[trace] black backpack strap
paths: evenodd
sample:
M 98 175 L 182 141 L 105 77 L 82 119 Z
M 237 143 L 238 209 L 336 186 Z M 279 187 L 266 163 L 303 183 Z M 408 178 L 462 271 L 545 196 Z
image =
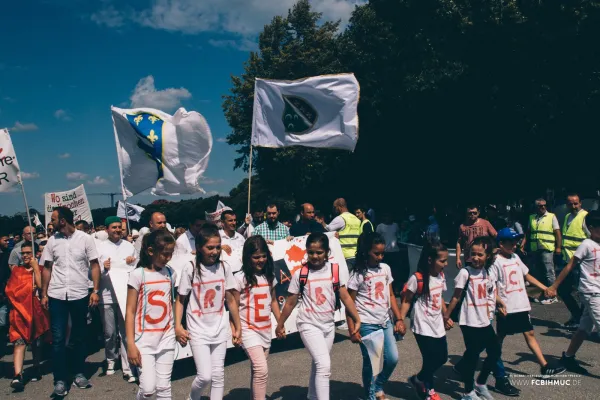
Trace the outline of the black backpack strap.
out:
M 333 289 L 335 297 L 335 309 L 338 310 L 341 308 L 340 289 L 339 268 L 339 264 L 335 263 L 332 263 L 331 266 L 332 275 Z
M 301 298 L 303 294 L 305 286 L 306 286 L 308 279 L 309 269 L 307 265 L 308 264 L 303 264 L 301 269 L 300 271 L 299 284 L 300 282 L 299 291 L 299 297 Z

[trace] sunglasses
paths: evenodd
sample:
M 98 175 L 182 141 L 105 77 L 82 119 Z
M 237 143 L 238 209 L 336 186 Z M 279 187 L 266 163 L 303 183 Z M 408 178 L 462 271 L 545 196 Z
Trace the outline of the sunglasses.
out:
M 546 204 L 541 204 L 536 206 L 539 208 L 546 208 Z
M 471 211 L 467 212 L 467 215 L 476 215 L 480 212 L 476 211 Z

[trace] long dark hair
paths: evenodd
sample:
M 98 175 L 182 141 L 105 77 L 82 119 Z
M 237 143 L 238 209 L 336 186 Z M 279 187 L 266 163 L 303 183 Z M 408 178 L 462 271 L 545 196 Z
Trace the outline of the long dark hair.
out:
M 422 249 L 420 257 L 417 266 L 417 271 L 422 274 L 422 279 L 423 283 L 422 294 L 426 300 L 428 299 L 430 294 L 429 286 L 430 274 L 430 268 L 431 264 L 435 262 L 438 258 L 440 252 L 444 251 L 448 251 L 445 245 L 439 242 L 431 243 L 427 242 Z
M 265 252 L 267 259 L 267 261 L 263 269 L 263 274 L 269 283 L 269 285 L 272 285 L 275 277 L 274 272 L 274 262 L 265 239 L 260 234 L 247 239 L 243 246 L 242 269 L 247 284 L 252 287 L 257 285 L 257 281 L 251 258 L 254 253 L 259 252 Z
M 147 267 L 152 265 L 152 257 L 148 253 L 148 249 L 152 248 L 156 254 L 156 252 L 161 252 L 167 245 L 171 244 L 175 244 L 175 239 L 169 231 L 165 229 L 159 229 L 144 236 L 142 242 L 142 246 L 140 252 L 140 258 L 136 268 L 143 267 Z
M 488 272 L 490 267 L 491 267 L 495 260 L 495 256 L 494 251 L 495 247 L 495 241 L 492 237 L 486 236 L 481 236 L 483 237 L 478 237 L 474 239 L 470 246 L 471 250 L 474 245 L 483 247 L 487 257 L 484 267 Z
M 385 246 L 386 243 L 385 240 L 381 234 L 374 232 L 369 233 L 365 233 L 361 234 L 358 240 L 354 271 L 356 273 L 362 274 L 364 276 L 367 272 L 369 267 L 368 264 L 369 257 L 369 253 L 374 245 L 379 245 L 381 244 Z
M 329 258 L 330 251 L 329 240 L 327 235 L 323 233 L 311 233 L 308 237 L 306 241 L 306 247 L 307 251 L 310 246 L 314 243 L 318 243 L 328 256 Z
M 204 224 L 195 238 L 196 256 L 196 268 L 201 281 L 201 273 L 202 255 L 201 248 L 211 239 L 217 237 L 220 241 L 220 236 L 219 231 L 216 225 L 212 224 Z M 217 256 L 215 264 L 220 264 L 220 252 L 218 256 Z

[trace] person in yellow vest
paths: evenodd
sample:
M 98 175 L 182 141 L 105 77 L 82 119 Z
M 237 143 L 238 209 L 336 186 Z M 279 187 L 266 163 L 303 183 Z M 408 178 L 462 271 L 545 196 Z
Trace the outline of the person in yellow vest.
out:
M 368 219 L 366 207 L 357 207 L 354 213 L 355 215 L 361 222 L 359 234 L 366 233 L 373 233 L 375 230 L 372 222 Z
M 555 280 L 554 254 L 561 256 L 562 250 L 562 242 L 560 228 L 558 221 L 555 214 L 548 212 L 546 201 L 540 198 L 535 203 L 537 209 L 535 214 L 530 215 L 527 233 L 521 245 L 521 251 L 525 253 L 525 245 L 529 242 L 533 262 L 533 266 L 541 269 L 545 276 L 545 282 L 547 286 L 551 286 Z M 546 305 L 559 302 L 556 297 L 546 298 L 542 295 L 536 301 Z
M 590 233 L 585 222 L 585 218 L 589 213 L 583 209 L 579 194 L 573 193 L 567 196 L 566 206 L 570 212 L 565 217 L 562 229 L 562 247 L 563 261 L 562 265 L 565 267 L 573 256 L 575 251 L 578 247 L 585 239 L 590 237 Z M 558 294 L 565 304 L 571 315 L 571 319 L 563 325 L 563 328 L 574 331 L 578 329 L 580 320 L 582 313 L 582 309 L 573 295 L 573 287 L 577 285 L 578 280 L 578 269 L 573 269 L 570 273 L 558 288 Z
M 342 198 L 337 198 L 333 204 L 333 211 L 336 216 L 328 225 L 322 222 L 323 227 L 330 232 L 337 232 L 338 234 L 343 253 L 350 273 L 354 268 L 357 246 L 358 239 L 360 235 L 360 230 L 361 222 L 356 216 L 349 212 L 346 201 Z

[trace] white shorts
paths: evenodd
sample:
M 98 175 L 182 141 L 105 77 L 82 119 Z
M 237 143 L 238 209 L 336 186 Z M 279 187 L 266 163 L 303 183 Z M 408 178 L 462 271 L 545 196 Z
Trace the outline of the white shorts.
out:
M 600 293 L 590 294 L 586 294 L 580 293 L 580 297 L 584 310 L 581 318 L 580 323 L 579 329 L 587 332 L 588 334 L 592 332 L 593 328 L 595 327 L 597 331 L 600 331 Z

